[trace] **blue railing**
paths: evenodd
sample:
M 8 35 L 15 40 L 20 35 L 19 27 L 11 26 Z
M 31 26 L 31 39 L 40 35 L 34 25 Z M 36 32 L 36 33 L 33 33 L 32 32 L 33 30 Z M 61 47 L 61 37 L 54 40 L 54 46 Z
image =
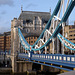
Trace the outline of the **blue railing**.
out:
M 29 57 L 29 54 L 21 53 L 19 54 L 18 55 L 18 59 L 23 58 L 31 59 Z
M 50 60 L 57 61 L 66 62 L 70 62 L 75 63 L 75 55 L 66 55 L 54 54 L 55 55 L 51 54 L 45 54 L 47 55 L 43 54 L 32 54 L 32 58 L 45 60 Z
M 64 62 L 75 63 L 75 55 L 67 55 L 55 54 L 32 54 L 32 55 L 31 59 L 35 59 L 38 60 L 36 59 L 44 60 L 53 61 Z M 30 54 L 21 53 L 17 56 L 23 58 L 30 58 L 29 55 Z

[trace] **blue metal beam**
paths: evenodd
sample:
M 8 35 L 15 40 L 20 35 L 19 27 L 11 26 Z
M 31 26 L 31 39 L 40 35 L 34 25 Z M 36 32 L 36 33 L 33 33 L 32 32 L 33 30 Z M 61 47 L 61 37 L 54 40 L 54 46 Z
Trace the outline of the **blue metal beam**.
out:
M 51 67 L 60 69 L 68 71 L 74 71 L 70 69 L 69 69 L 56 66 L 45 64 L 36 62 L 30 61 L 31 62 L 43 65 Z
M 60 34 L 57 35 L 58 38 L 64 46 L 71 50 L 74 50 L 75 52 L 75 49 L 73 48 L 71 48 L 64 43 L 62 41 L 59 37 L 58 35 L 60 35 L 62 39 L 63 37 L 64 39 L 65 40 L 69 43 L 75 46 L 75 44 L 65 38 Z
M 61 21 L 57 27 L 52 35 L 46 43 L 41 47 L 37 49 L 33 49 L 35 48 L 31 49 L 36 51 L 41 49 L 50 43 L 51 43 L 53 37 L 54 39 L 61 30 L 62 28 L 62 24 L 64 21 L 65 23 L 73 9 L 75 4 L 75 0 L 74 1 L 72 0 L 71 1 L 63 17 Z
M 52 65 L 41 63 L 28 60 L 25 60 L 26 61 L 34 63 L 43 65 L 55 68 L 62 69 L 68 71 L 73 71 L 73 70 L 61 67 Z M 20 59 L 23 60 L 24 61 L 24 59 Z

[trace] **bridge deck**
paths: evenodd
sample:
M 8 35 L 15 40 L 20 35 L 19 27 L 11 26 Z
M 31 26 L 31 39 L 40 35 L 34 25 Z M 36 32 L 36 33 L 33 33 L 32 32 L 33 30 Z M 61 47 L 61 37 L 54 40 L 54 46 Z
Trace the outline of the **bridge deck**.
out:
M 28 54 L 20 53 L 18 56 L 20 60 L 23 60 L 31 62 L 39 64 L 43 64 L 44 65 L 53 67 L 66 70 L 70 71 L 74 70 L 72 69 L 75 68 L 75 55 L 68 55 L 54 54 L 55 55 L 51 54 L 32 54 L 32 56 L 31 58 Z M 27 60 L 27 59 L 28 59 L 29 60 Z

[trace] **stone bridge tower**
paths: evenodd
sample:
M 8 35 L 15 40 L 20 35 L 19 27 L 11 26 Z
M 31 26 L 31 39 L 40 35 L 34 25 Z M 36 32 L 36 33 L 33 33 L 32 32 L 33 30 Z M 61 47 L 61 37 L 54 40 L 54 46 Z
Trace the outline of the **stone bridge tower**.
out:
M 14 18 L 11 22 L 11 54 L 12 66 L 12 70 L 13 72 L 17 72 L 17 62 L 16 64 L 17 57 L 17 53 L 19 50 L 19 42 L 18 31 L 18 27 L 24 24 L 21 24 L 24 22 L 21 20 L 16 19 L 18 18 Z
M 17 18 L 14 18 L 11 22 L 11 54 L 12 66 L 12 70 L 13 72 L 17 72 L 16 69 L 17 71 L 17 66 L 16 59 L 18 48 L 18 29 L 17 22 Z

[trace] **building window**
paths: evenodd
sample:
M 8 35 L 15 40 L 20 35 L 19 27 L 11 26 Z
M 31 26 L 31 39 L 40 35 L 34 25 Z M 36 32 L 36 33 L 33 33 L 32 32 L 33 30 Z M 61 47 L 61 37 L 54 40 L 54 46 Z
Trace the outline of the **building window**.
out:
M 36 39 L 36 37 L 33 38 Z
M 71 33 L 73 31 L 68 32 Z
M 28 40 L 28 38 L 25 39 Z
M 23 21 L 23 24 L 25 24 L 25 21 Z
M 31 20 L 26 20 L 26 23 L 29 23 L 30 21 Z
M 75 38 L 73 39 L 74 41 L 75 39 Z
M 25 33 L 29 33 L 30 31 L 30 29 L 28 28 L 24 30 L 27 32 Z
M 72 36 L 71 34 L 70 36 Z
M 30 38 L 33 39 L 33 37 Z
M 72 40 L 71 38 L 70 40 Z
M 30 41 L 30 36 L 29 39 Z

